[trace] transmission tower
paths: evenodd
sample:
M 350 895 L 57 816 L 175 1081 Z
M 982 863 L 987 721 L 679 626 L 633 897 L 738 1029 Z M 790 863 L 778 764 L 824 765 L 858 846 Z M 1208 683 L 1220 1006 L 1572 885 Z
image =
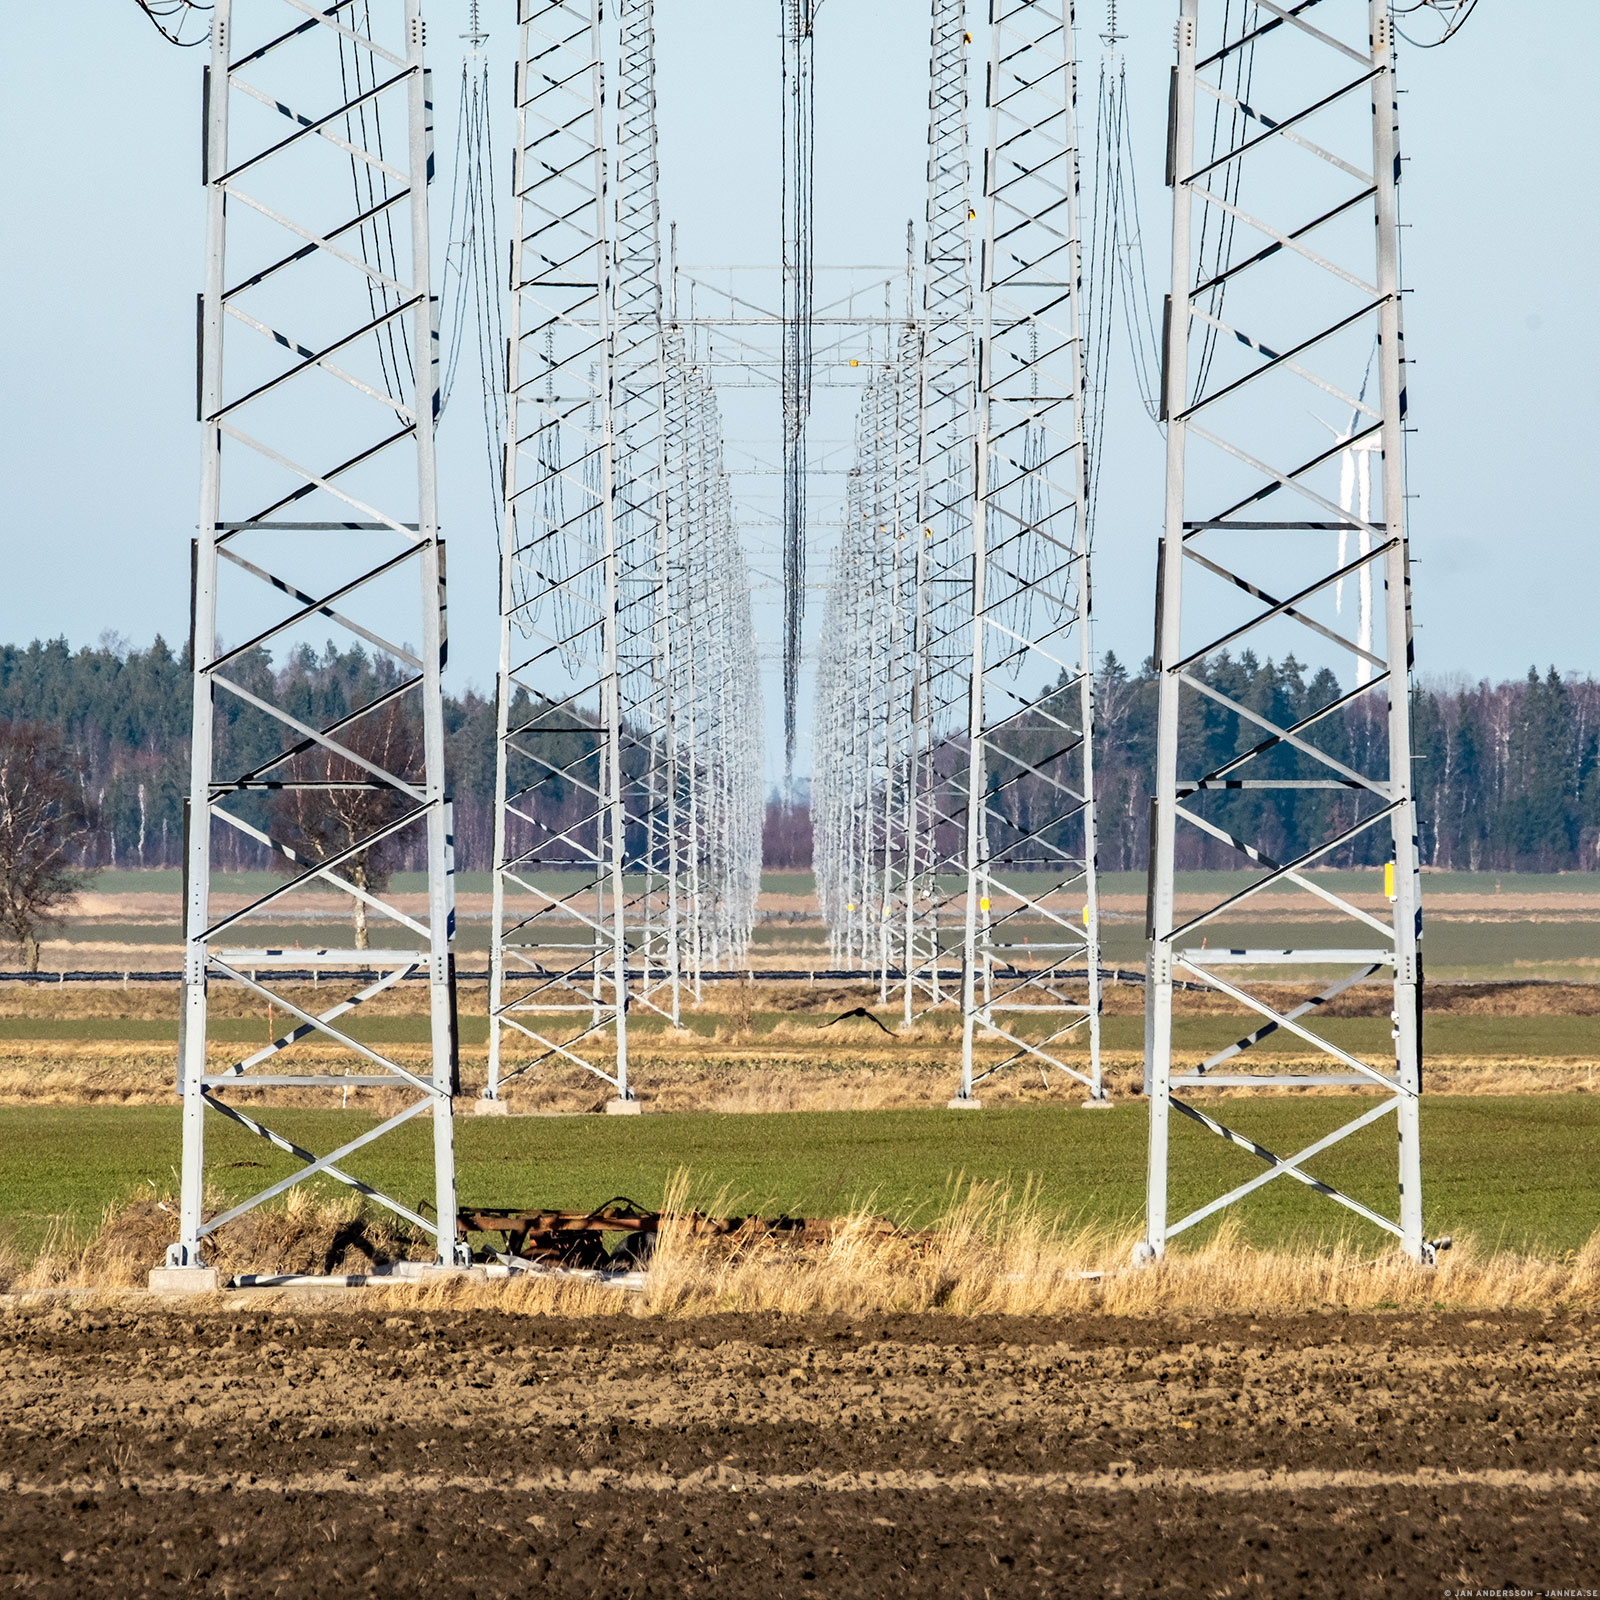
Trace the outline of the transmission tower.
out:
M 915 660 L 912 633 L 915 561 L 918 329 L 908 320 L 879 359 L 861 395 L 840 545 L 832 573 L 819 653 L 812 798 L 817 888 L 835 964 L 876 970 L 884 1004 L 900 932 L 895 913 L 906 891 L 908 784 Z
M 1151 1117 L 1147 1251 L 1160 1255 L 1171 1238 L 1273 1180 L 1289 1176 L 1395 1235 L 1412 1259 L 1432 1259 L 1423 1233 L 1418 1138 L 1420 1075 L 1420 904 L 1408 705 L 1411 635 L 1403 460 L 1405 401 L 1396 207 L 1397 119 L 1390 16 L 1385 0 L 1341 0 L 1315 8 L 1231 7 L 1181 0 L 1167 159 L 1173 198 L 1172 286 L 1165 353 L 1166 507 L 1157 596 L 1159 727 L 1150 888 L 1146 1075 Z M 1281 1157 L 1178 1094 L 1210 1087 L 1271 1091 L 1311 1085 L 1376 1090 L 1377 1103 L 1297 1152 Z M 1169 1219 L 1169 1120 L 1173 1110 L 1265 1163 L 1264 1170 L 1174 1221 Z M 1307 1165 L 1335 1144 L 1392 1114 L 1398 1129 L 1398 1222 L 1312 1175 Z M 1230 695 L 1229 652 L 1242 648 L 1332 661 L 1315 709 L 1289 717 Z M 1261 1019 L 1237 1044 L 1188 1067 L 1173 1064 L 1173 988 L 1180 974 Z M 1393 1061 L 1374 1062 L 1314 1026 L 1318 1009 L 1368 978 L 1392 984 Z M 1327 932 L 1289 949 L 1250 948 L 1237 920 L 1281 887 L 1322 915 Z M 1318 879 L 1314 867 L 1388 856 L 1389 901 L 1380 912 Z M 1178 909 L 1173 878 L 1181 847 L 1185 862 L 1250 870 L 1249 885 Z M 1376 569 L 1384 588 L 1370 643 L 1351 638 L 1335 603 L 1343 579 Z M 1340 462 L 1374 444 L 1371 517 L 1340 494 Z M 1312 1047 L 1326 1071 L 1290 1071 L 1248 1053 L 1287 1034 Z M 1237 733 L 1237 754 L 1215 767 L 1201 757 L 1196 735 L 1218 725 Z M 1311 991 L 1296 1005 L 1278 998 L 1297 979 Z M 1377 361 L 1376 395 L 1367 396 L 1363 375 Z
M 634 535 L 618 505 L 617 338 L 603 46 L 599 0 L 519 0 L 506 459 L 502 535 L 496 834 L 490 989 L 491 1035 L 486 1101 L 494 1103 L 509 1080 L 552 1064 L 575 1065 L 612 1084 L 618 1110 L 634 1104 L 628 1082 L 627 822 L 623 752 L 622 616 L 626 595 L 622 541 Z
M 618 619 L 626 807 L 632 833 L 628 870 L 632 954 L 640 972 L 634 1000 L 678 1026 L 683 955 L 683 830 L 671 659 L 676 643 L 671 608 L 664 425 L 668 402 L 656 114 L 654 0 L 619 0 L 620 63 L 616 150 L 616 382 L 613 425 L 618 445 L 617 507 L 621 588 Z
M 168 1266 L 200 1269 L 208 1237 L 243 1213 L 317 1174 L 348 1185 L 437 1237 L 440 1264 L 456 1259 L 452 1103 L 455 1086 L 451 868 L 440 687 L 444 648 L 443 552 L 435 505 L 434 424 L 438 386 L 426 197 L 431 168 L 431 121 L 418 0 L 316 11 L 289 0 L 218 0 L 212 18 L 204 155 L 208 208 L 199 395 L 205 457 L 193 587 L 194 714 L 186 879 L 186 940 L 179 1086 L 183 1101 L 181 1232 Z M 317 1156 L 239 1105 L 238 1097 L 320 1088 L 398 1092 L 405 1104 L 335 1150 Z M 361 1181 L 350 1158 L 419 1113 L 432 1115 L 435 1222 Z M 265 1140 L 296 1163 L 288 1174 L 221 1212 L 207 1212 L 207 1109 Z M 414 973 L 429 982 L 431 1067 L 417 1072 L 345 1031 L 345 1017 Z M 360 703 L 310 708 L 276 659 L 332 631 L 370 652 L 375 688 Z M 353 940 L 312 951 L 240 947 L 258 915 L 292 916 L 307 893 L 332 889 L 364 914 Z M 227 1064 L 208 1048 L 208 983 L 230 983 L 268 1003 L 293 1025 L 267 1045 Z M 231 833 L 280 860 L 286 881 L 241 907 L 215 903 L 214 847 Z M 375 884 L 380 859 L 426 868 L 427 910 L 414 914 Z M 342 997 L 320 1010 L 288 985 L 308 967 L 334 976 Z M 359 1070 L 339 1070 L 324 1054 L 289 1056 L 300 1045 L 336 1046 Z M 363 947 L 366 919 L 380 926 L 380 948 Z
M 965 874 L 964 744 L 970 697 L 972 570 L 972 496 L 977 367 L 973 238 L 975 217 L 970 182 L 968 56 L 971 46 L 964 0 L 933 0 L 931 23 L 927 182 L 918 382 L 917 493 L 909 641 L 914 668 L 907 789 L 905 887 L 897 910 L 903 973 L 903 1022 L 908 1025 L 923 1011 L 958 998 L 958 987 L 941 967 L 961 929 L 959 899 L 945 887 Z
M 749 593 L 722 457 L 720 417 L 700 360 L 666 312 L 659 200 L 653 0 L 623 0 L 608 21 L 597 0 L 522 0 L 518 110 L 502 588 L 501 718 L 488 1103 L 511 1078 L 559 1063 L 588 1070 L 614 1086 L 613 1112 L 638 1109 L 628 1079 L 627 1022 L 631 1006 L 647 1007 L 678 1026 L 685 978 L 699 988 L 707 961 L 747 950 L 759 872 L 761 726 Z M 607 60 L 619 61 L 614 102 L 607 92 Z
M 716 396 L 700 353 L 690 351 L 682 329 L 674 323 L 667 332 L 669 382 L 668 465 L 673 632 L 680 642 L 671 659 L 676 748 L 673 766 L 683 831 L 685 961 L 696 1000 L 701 999 L 705 971 L 746 963 L 759 886 L 764 808 L 764 731 L 749 576 L 735 515 Z
M 783 678 L 786 781 L 792 781 L 803 632 L 807 530 L 807 429 L 812 401 L 814 286 L 814 22 L 820 0 L 780 0 L 784 32 L 783 79 L 783 242 L 782 275 L 784 333 L 782 371 L 783 468 L 784 474 L 783 529 Z
M 1089 560 L 1079 299 L 1078 173 L 1072 0 L 993 0 L 986 94 L 989 129 L 985 160 L 978 358 L 966 789 L 962 1069 L 954 1107 L 974 1106 L 976 1084 L 1014 1062 L 1030 1060 L 1084 1083 L 1094 1105 L 1104 1101 L 1099 1062 L 1100 995 L 1093 783 Z M 975 1045 L 998 1040 L 1005 1053 L 980 1067 Z

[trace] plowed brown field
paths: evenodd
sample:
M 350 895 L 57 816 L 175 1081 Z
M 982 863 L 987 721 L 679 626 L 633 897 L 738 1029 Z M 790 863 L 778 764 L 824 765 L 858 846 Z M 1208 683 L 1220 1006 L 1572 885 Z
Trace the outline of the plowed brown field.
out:
M 1472 1589 L 1600 1588 L 1600 1316 L 1555 1313 L 1038 1320 L 718 1318 L 571 1320 L 373 1306 L 352 1296 L 353 1306 L 0 1310 L 0 1589 L 40 1596 L 521 1596 L 848 1597 L 1136 1595 L 1431 1596 Z

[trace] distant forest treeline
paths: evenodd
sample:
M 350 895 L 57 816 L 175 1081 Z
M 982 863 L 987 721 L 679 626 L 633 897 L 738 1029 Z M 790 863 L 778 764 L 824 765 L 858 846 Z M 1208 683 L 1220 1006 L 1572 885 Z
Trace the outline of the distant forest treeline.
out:
M 1422 864 L 1447 870 L 1600 870 L 1600 772 L 1596 765 L 1600 729 L 1600 680 L 1561 676 L 1552 668 L 1542 677 L 1531 668 L 1526 680 L 1445 688 L 1421 684 L 1412 695 L 1414 777 Z M 1103 870 L 1144 869 L 1149 800 L 1155 752 L 1157 686 L 1148 665 L 1135 676 L 1108 653 L 1097 680 L 1097 783 L 1100 864 Z M 1340 685 L 1326 669 L 1310 675 L 1291 657 L 1277 664 L 1246 655 L 1213 657 L 1197 672 L 1231 699 L 1286 729 L 1337 698 Z M 1338 830 L 1326 813 L 1353 805 L 1340 791 L 1255 791 L 1233 798 L 1233 818 L 1252 805 L 1259 811 L 1247 835 L 1280 861 Z M 1362 773 L 1382 772 L 1387 704 L 1377 696 L 1364 696 L 1318 722 L 1306 738 Z M 1190 694 L 1185 701 L 1184 751 L 1191 762 L 1203 751 L 1205 770 L 1213 770 L 1263 737 L 1260 731 L 1209 700 Z M 1240 859 L 1230 847 L 1185 828 L 1180 831 L 1178 866 L 1188 868 L 1236 866 Z M 1382 828 L 1369 830 L 1357 846 L 1327 860 L 1330 865 L 1374 864 L 1386 858 L 1387 846 Z M 1327 775 L 1316 764 L 1281 747 L 1265 759 L 1276 777 Z
M 1424 864 L 1456 870 L 1600 870 L 1600 680 L 1559 676 L 1553 669 L 1512 683 L 1417 688 L 1413 698 L 1416 775 Z M 72 650 L 64 639 L 0 648 L 0 717 L 48 723 L 78 758 L 80 780 L 99 823 L 84 852 L 84 865 L 125 867 L 181 865 L 183 797 L 187 789 L 191 683 L 185 660 L 159 638 L 145 651 L 113 645 Z M 1097 795 L 1100 801 L 1100 861 L 1104 870 L 1142 869 L 1155 738 L 1155 680 L 1146 669 L 1132 674 L 1108 653 L 1098 683 Z M 494 773 L 494 703 L 470 692 L 446 698 L 447 762 L 455 800 L 458 865 L 466 871 L 490 866 Z M 326 719 L 370 697 L 382 676 L 361 650 L 299 651 L 277 668 L 263 655 L 234 669 L 254 674 L 284 702 Z M 1333 680 L 1290 659 L 1277 664 L 1247 655 L 1208 662 L 1206 676 L 1230 697 L 1286 727 L 1335 696 Z M 1286 854 L 1327 828 L 1322 809 L 1345 803 L 1337 791 L 1266 791 L 1252 803 L 1264 809 L 1252 836 Z M 1382 707 L 1369 698 L 1318 724 L 1317 743 L 1360 769 L 1383 747 Z M 802 869 L 809 865 L 809 820 L 804 806 L 772 802 L 767 816 L 768 869 Z M 1234 714 L 1195 702 L 1188 736 L 1221 761 L 1255 739 Z M 221 702 L 221 738 L 245 752 L 273 737 L 256 714 Z M 267 866 L 266 853 L 227 829 L 216 860 L 221 868 Z M 1228 848 L 1195 835 L 1182 841 L 1185 868 L 1236 864 Z M 1381 861 L 1383 844 L 1375 835 L 1362 848 Z
M 86 799 L 97 824 L 84 849 L 83 865 L 122 868 L 182 866 L 183 802 L 188 789 L 192 683 L 186 657 L 158 637 L 147 651 L 109 645 L 73 651 L 64 639 L 0 648 L 0 716 L 51 725 L 77 757 Z M 252 652 L 231 665 L 230 674 L 246 688 L 314 723 L 325 724 L 388 688 L 388 674 L 359 648 L 340 653 L 331 646 L 323 654 L 302 648 L 277 669 L 263 651 Z M 447 760 L 455 790 L 458 866 L 485 869 L 490 864 L 495 728 L 494 704 L 470 693 L 445 700 Z M 277 751 L 282 729 L 229 694 L 217 695 L 219 770 L 240 771 Z M 277 864 L 269 852 L 233 829 L 219 829 L 214 836 L 214 861 L 222 869 L 257 869 Z M 247 800 L 234 808 L 246 814 L 261 809 Z M 422 865 L 401 859 L 401 868 Z

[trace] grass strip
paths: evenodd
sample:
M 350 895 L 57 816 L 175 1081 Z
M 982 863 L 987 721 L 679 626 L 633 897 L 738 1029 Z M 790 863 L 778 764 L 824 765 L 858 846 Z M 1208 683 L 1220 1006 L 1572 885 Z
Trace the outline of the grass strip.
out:
M 1034 1190 L 1043 1213 L 1071 1223 L 1117 1229 L 1136 1223 L 1142 1209 L 1147 1119 L 1143 1105 L 1132 1101 L 1102 1112 L 1036 1106 L 957 1115 L 937 1110 L 750 1114 L 682 1113 L 625 1119 L 598 1117 L 458 1119 L 458 1188 L 464 1204 L 592 1207 L 617 1194 L 659 1205 L 674 1172 L 688 1170 L 697 1200 L 723 1207 L 838 1216 L 863 1205 L 903 1223 L 931 1222 L 964 1179 Z M 1600 1151 L 1600 1098 L 1548 1095 L 1430 1098 L 1423 1107 L 1425 1205 L 1430 1233 L 1475 1236 L 1484 1247 L 1559 1252 L 1578 1248 L 1600 1224 L 1600 1191 L 1592 1181 Z M 175 1192 L 180 1150 L 179 1110 L 176 1106 L 0 1108 L 0 1222 L 24 1256 L 39 1249 L 53 1229 L 83 1235 L 110 1206 L 143 1184 Z M 1268 1248 L 1349 1239 L 1365 1248 L 1383 1244 L 1375 1229 L 1288 1179 L 1259 1190 L 1234 1211 L 1247 1242 Z M 1356 1114 L 1363 1102 L 1351 1096 L 1222 1101 L 1222 1118 L 1281 1154 L 1289 1154 Z M 1260 1171 L 1255 1159 L 1174 1118 L 1173 1217 Z M 1312 1163 L 1314 1173 L 1390 1215 L 1394 1211 L 1394 1126 L 1387 1117 Z M 361 1153 L 351 1170 L 409 1204 L 431 1195 L 431 1127 L 418 1119 Z M 208 1179 L 219 1194 L 240 1199 L 292 1170 L 294 1163 L 229 1123 L 211 1121 Z M 310 1149 L 329 1150 L 371 1123 L 363 1113 L 283 1108 L 266 1114 L 267 1123 Z

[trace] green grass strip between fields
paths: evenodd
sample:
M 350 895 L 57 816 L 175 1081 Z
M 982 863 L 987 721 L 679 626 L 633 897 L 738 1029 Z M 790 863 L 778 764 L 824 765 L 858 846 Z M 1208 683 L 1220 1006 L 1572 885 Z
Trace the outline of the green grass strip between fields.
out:
M 689 1113 L 622 1119 L 598 1117 L 459 1119 L 459 1191 L 464 1204 L 592 1207 L 617 1194 L 657 1204 L 673 1171 L 687 1168 L 702 1202 L 724 1191 L 728 1207 L 832 1215 L 864 1204 L 905 1223 L 935 1217 L 961 1176 L 1022 1188 L 1033 1180 L 1045 1208 L 1065 1220 L 1132 1226 L 1142 1208 L 1146 1119 L 1143 1105 L 1130 1101 L 1105 1112 L 1027 1107 L 957 1115 L 937 1110 L 741 1115 Z M 1600 1225 L 1600 1098 L 1551 1094 L 1519 1097 L 1432 1097 L 1423 1108 L 1426 1215 L 1431 1233 L 1474 1234 L 1481 1243 L 1554 1252 L 1575 1249 Z M 180 1149 L 179 1114 L 176 1107 L 0 1108 L 0 1223 L 31 1253 L 57 1219 L 81 1233 L 111 1204 L 142 1183 L 175 1190 Z M 1236 1210 L 1249 1238 L 1264 1245 L 1352 1237 L 1378 1246 L 1376 1231 L 1287 1179 L 1267 1185 Z M 1356 1112 L 1353 1098 L 1296 1098 L 1221 1101 L 1225 1118 L 1282 1154 L 1292 1152 Z M 1260 1170 L 1254 1158 L 1174 1119 L 1174 1215 Z M 1387 1118 L 1312 1163 L 1314 1173 L 1393 1215 L 1394 1129 Z M 365 1151 L 352 1170 L 409 1203 L 431 1194 L 429 1125 L 415 1121 Z M 291 1170 L 292 1162 L 218 1118 L 211 1124 L 210 1175 L 221 1194 L 241 1198 Z M 268 1121 L 310 1149 L 331 1149 L 370 1122 L 362 1113 L 283 1109 Z

